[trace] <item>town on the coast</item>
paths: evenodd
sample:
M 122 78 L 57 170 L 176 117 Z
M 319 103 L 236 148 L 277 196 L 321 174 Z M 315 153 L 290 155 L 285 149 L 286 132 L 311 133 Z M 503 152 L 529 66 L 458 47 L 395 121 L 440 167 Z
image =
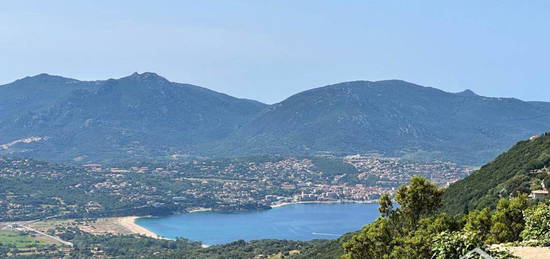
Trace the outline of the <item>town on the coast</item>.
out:
M 327 157 L 266 157 L 231 159 L 197 160 L 182 162 L 148 163 L 111 165 L 97 164 L 70 167 L 24 159 L 10 159 L 2 158 L 0 162 L 5 169 L 0 177 L 4 181 L 18 180 L 15 184 L 24 180 L 33 181 L 38 185 L 49 186 L 39 193 L 23 197 L 8 193 L 0 193 L 0 209 L 6 212 L 1 216 L 3 221 L 52 217 L 63 218 L 165 214 L 203 210 L 230 211 L 264 209 L 291 203 L 310 202 L 372 202 L 385 192 L 391 194 L 414 175 L 425 177 L 441 187 L 470 175 L 471 169 L 445 162 L 415 163 L 373 154 L 347 156 L 343 158 Z M 29 200 L 35 199 L 49 206 L 32 206 Z M 70 187 L 64 189 L 56 188 L 56 184 Z M 71 174 L 61 174 L 60 171 L 71 171 Z

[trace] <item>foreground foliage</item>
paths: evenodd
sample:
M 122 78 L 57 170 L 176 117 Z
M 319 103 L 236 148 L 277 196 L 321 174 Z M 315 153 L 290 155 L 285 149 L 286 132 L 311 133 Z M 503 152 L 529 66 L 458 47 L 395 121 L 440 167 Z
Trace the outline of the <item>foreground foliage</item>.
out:
M 521 234 L 521 238 L 524 240 L 539 240 L 545 243 L 550 246 L 550 203 L 548 204 L 539 204 L 538 206 L 530 208 L 524 211 L 525 227 Z
M 480 248 L 486 251 L 495 258 L 512 258 L 506 252 L 495 249 L 490 245 L 520 241 L 529 239 L 546 240 L 550 231 L 550 216 L 548 204 L 531 205 L 526 195 L 521 195 L 508 199 L 500 199 L 494 213 L 487 209 L 471 211 L 467 214 L 457 217 L 452 217 L 445 213 L 436 212 L 441 208 L 441 201 L 442 191 L 425 179 L 416 177 L 412 179 L 410 185 L 400 187 L 395 198 L 400 207 L 394 208 L 391 200 L 385 194 L 380 200 L 380 208 L 381 216 L 373 223 L 366 226 L 344 244 L 345 254 L 343 258 L 350 259 L 365 258 L 458 258 L 476 248 Z

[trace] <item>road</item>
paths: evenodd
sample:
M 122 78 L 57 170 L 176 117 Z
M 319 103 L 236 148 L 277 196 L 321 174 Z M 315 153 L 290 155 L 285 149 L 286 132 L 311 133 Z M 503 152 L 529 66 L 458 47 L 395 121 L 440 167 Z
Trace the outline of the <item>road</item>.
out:
M 25 229 L 47 237 L 61 243 L 72 247 L 73 245 L 73 243 L 63 240 L 61 238 L 54 236 L 50 235 L 35 229 L 24 225 L 18 224 L 16 224 L 20 227 Z

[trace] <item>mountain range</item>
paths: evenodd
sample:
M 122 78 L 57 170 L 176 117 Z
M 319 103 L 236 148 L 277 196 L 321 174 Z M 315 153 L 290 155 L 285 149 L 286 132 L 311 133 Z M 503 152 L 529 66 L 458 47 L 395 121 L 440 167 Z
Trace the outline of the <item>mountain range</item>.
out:
M 237 98 L 196 86 L 171 82 L 155 73 L 135 73 L 124 78 L 95 81 L 83 81 L 44 74 L 24 78 L 0 87 L 0 155 L 25 156 L 48 160 L 79 163 L 147 159 L 184 159 L 190 157 L 226 157 L 265 154 L 300 155 L 333 154 L 337 155 L 376 152 L 386 155 L 426 160 L 449 160 L 465 165 L 479 165 L 489 161 L 518 141 L 550 130 L 550 102 L 527 102 L 510 98 L 493 98 L 480 96 L 469 90 L 459 93 L 451 93 L 398 80 L 373 81 L 355 81 L 326 86 L 298 93 L 277 104 L 269 105 L 251 100 Z

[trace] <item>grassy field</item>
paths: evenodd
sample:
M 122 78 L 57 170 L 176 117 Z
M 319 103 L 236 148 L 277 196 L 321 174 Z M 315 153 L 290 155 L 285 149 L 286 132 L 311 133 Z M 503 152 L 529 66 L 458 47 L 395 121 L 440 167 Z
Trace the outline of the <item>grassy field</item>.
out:
M 43 232 L 47 232 L 47 230 L 52 229 L 56 227 L 62 227 L 75 226 L 75 221 L 73 220 L 47 220 L 43 221 L 39 221 L 27 225 L 33 228 Z
M 16 231 L 0 231 L 0 244 L 5 245 L 13 245 L 18 248 L 38 247 L 47 245 L 47 243 L 46 242 L 37 240 L 31 236 L 22 232 Z

